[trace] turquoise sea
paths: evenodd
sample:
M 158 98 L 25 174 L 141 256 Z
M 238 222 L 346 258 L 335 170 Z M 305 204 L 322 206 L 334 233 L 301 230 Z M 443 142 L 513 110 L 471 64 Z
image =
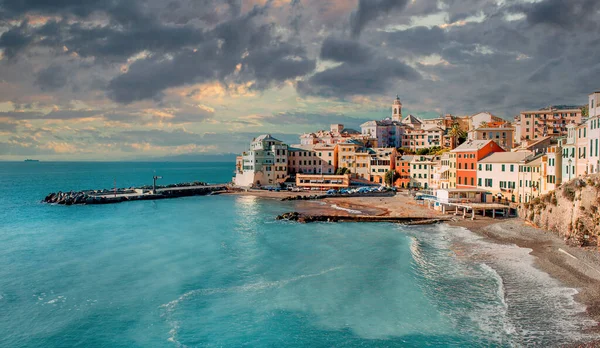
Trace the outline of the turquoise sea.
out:
M 163 176 L 162 184 L 199 180 L 213 183 L 231 181 L 234 164 L 224 163 L 0 163 L 0 347 L 412 347 L 435 346 L 467 347 L 554 346 L 584 338 L 581 330 L 591 323 L 582 314 L 584 308 L 572 300 L 576 290 L 564 287 L 534 266 L 527 250 L 508 245 L 491 244 L 468 231 L 443 225 L 409 228 L 391 224 L 323 223 L 306 225 L 273 220 L 277 214 L 294 209 L 294 203 L 226 195 L 90 206 L 56 206 L 39 203 L 48 192 L 112 187 L 115 179 L 119 187 L 149 184 L 154 173 Z

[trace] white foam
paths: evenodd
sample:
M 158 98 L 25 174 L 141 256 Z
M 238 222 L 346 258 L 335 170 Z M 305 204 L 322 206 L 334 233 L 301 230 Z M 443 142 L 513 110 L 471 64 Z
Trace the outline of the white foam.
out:
M 179 347 L 185 347 L 176 338 L 179 327 L 179 323 L 172 319 L 172 314 L 180 303 L 197 296 L 207 296 L 217 294 L 229 293 L 252 292 L 259 291 L 271 288 L 282 287 L 290 283 L 298 281 L 303 279 L 321 276 L 328 273 L 344 268 L 344 266 L 336 266 L 317 273 L 300 275 L 292 278 L 275 281 L 265 281 L 247 284 L 239 286 L 220 288 L 207 288 L 191 290 L 185 293 L 176 299 L 160 306 L 166 312 L 162 315 L 170 325 L 171 329 L 169 335 L 168 341 L 174 343 Z
M 461 252 L 461 259 L 481 262 L 481 268 L 496 279 L 498 286 L 496 294 L 504 307 L 505 312 L 504 329 L 510 340 L 517 345 L 545 345 L 549 336 L 559 341 L 552 344 L 572 342 L 591 338 L 584 330 L 597 324 L 596 322 L 583 316 L 586 307 L 575 301 L 574 297 L 579 291 L 565 286 L 545 272 L 535 267 L 535 257 L 530 254 L 532 250 L 512 245 L 494 243 L 463 228 L 438 225 L 438 230 L 452 241 L 467 245 Z M 482 318 L 473 318 L 485 326 L 485 312 Z M 432 244 L 444 242 L 431 235 Z
M 352 214 L 362 214 L 362 211 L 358 210 L 349 209 L 349 208 L 340 207 L 334 204 L 330 206 L 333 207 L 331 208 L 338 210 L 345 211 Z

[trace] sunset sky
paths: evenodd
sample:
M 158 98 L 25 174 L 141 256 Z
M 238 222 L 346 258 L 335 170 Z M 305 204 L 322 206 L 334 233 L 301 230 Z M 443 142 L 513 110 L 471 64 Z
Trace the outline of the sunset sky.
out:
M 443 113 L 463 115 L 484 111 L 509 119 L 523 109 L 535 109 L 554 104 L 586 104 L 587 94 L 600 88 L 600 3 L 596 0 L 272 0 L 0 0 L 0 160 L 40 159 L 45 160 L 126 160 L 190 153 L 235 153 L 244 150 L 253 136 L 266 132 L 293 143 L 301 132 L 327 128 L 330 123 L 341 123 L 356 129 L 364 120 L 388 117 L 392 100 L 399 94 L 406 112 L 427 118 Z

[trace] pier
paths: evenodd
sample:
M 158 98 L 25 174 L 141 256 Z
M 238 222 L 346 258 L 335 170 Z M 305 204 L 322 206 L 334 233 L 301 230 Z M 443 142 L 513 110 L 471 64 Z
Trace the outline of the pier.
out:
M 107 204 L 131 201 L 148 200 L 154 200 L 205 195 L 220 193 L 229 190 L 228 186 L 223 184 L 217 185 L 209 185 L 199 182 L 175 184 L 164 186 L 157 186 L 155 183 L 151 186 L 144 186 L 137 188 L 118 189 L 110 190 L 92 190 L 61 192 L 52 193 L 45 197 L 43 202 L 47 203 L 65 205 L 76 205 Z
M 507 217 L 510 211 L 510 207 L 504 204 L 492 203 L 448 202 L 440 202 L 436 199 L 430 198 L 424 198 L 423 200 L 427 207 L 431 209 L 436 206 L 436 204 L 440 206 L 440 211 L 444 214 L 450 213 L 456 216 L 462 215 L 463 219 L 470 217 L 471 221 L 475 219 L 475 213 L 481 212 L 482 216 L 486 217 L 486 210 L 492 218 L 496 218 L 496 214 L 500 213 L 503 217 Z

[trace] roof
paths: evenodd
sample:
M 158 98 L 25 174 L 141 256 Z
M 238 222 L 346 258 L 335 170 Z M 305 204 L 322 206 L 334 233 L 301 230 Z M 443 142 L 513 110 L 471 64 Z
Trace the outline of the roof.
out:
M 493 153 L 477 162 L 481 163 L 515 163 L 520 161 L 531 155 L 533 153 L 530 151 L 523 151 L 519 152 L 497 152 Z
M 484 147 L 489 143 L 493 141 L 494 140 L 468 140 L 456 148 L 450 151 L 451 152 L 457 152 L 474 151 L 478 150 Z
M 262 135 L 261 135 L 256 138 L 255 137 L 255 141 L 270 140 L 280 141 L 281 140 L 276 139 L 271 136 L 271 134 L 264 134 Z
M 415 155 L 402 155 L 401 157 L 401 161 L 412 161 L 412 160 L 414 156 Z
M 402 123 L 406 123 L 407 122 L 413 124 L 413 123 L 417 123 L 421 124 L 423 122 L 416 117 L 411 114 L 410 114 L 408 115 L 402 119 Z

